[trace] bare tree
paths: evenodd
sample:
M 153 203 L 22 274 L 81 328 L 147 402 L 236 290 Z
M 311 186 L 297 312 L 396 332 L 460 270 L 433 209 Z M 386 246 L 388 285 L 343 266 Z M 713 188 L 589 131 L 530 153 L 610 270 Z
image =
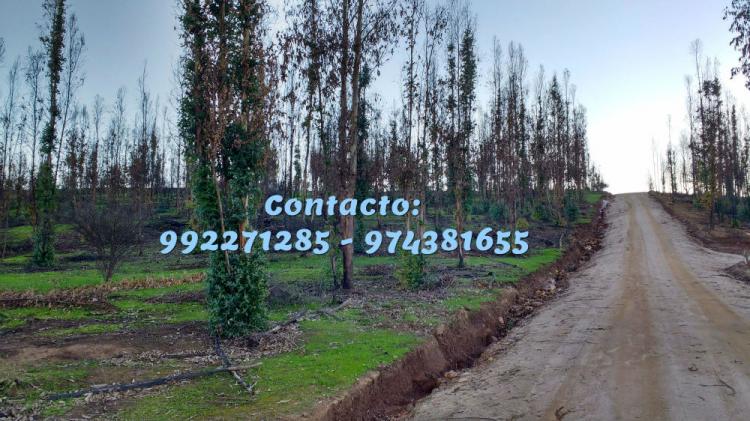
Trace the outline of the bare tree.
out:
M 61 124 L 58 139 L 58 144 L 56 162 L 54 173 L 55 180 L 57 179 L 59 171 L 61 154 L 63 147 L 64 138 L 71 108 L 74 104 L 76 91 L 83 85 L 84 77 L 81 67 L 83 63 L 83 54 L 85 46 L 85 39 L 78 26 L 77 18 L 75 14 L 71 14 L 67 21 L 65 31 L 66 40 L 64 42 L 65 49 L 62 91 L 61 93 L 62 105 Z
M 27 56 L 24 76 L 27 85 L 28 93 L 28 108 L 30 111 L 30 117 L 28 121 L 28 125 L 30 129 L 32 142 L 31 153 L 30 181 L 31 187 L 30 192 L 32 198 L 35 177 L 37 150 L 37 143 L 40 132 L 40 126 L 44 115 L 43 111 L 44 103 L 42 82 L 44 69 L 44 54 L 40 51 L 35 51 L 29 48 L 27 52 Z
M 82 237 L 88 246 L 92 248 L 96 254 L 98 265 L 105 282 L 110 281 L 117 267 L 122 261 L 139 243 L 137 232 L 132 229 L 133 218 L 136 213 L 129 198 L 123 197 L 116 191 L 112 190 L 113 186 L 109 186 L 106 198 L 98 203 L 93 200 L 83 200 L 78 202 L 74 214 L 74 225 L 76 230 Z
M 18 96 L 18 76 L 20 65 L 20 60 L 16 59 L 11 66 L 8 73 L 8 90 L 0 118 L 0 125 L 3 131 L 2 143 L 0 146 L 0 216 L 4 220 L 6 231 L 4 229 L 2 253 L 0 256 L 4 256 L 7 239 L 7 233 L 8 217 L 10 202 L 8 188 L 12 170 L 13 153 L 12 152 L 12 143 L 16 134 L 18 126 L 17 106 Z

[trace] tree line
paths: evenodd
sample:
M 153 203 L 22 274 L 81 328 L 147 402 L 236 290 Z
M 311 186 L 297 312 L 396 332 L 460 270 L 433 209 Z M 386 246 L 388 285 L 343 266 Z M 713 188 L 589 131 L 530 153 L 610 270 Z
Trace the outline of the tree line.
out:
M 691 45 L 690 51 L 694 59 L 694 76 L 685 76 L 686 96 L 686 114 L 687 128 L 680 134 L 679 141 L 674 146 L 671 136 L 671 117 L 668 118 L 669 134 L 666 150 L 661 154 L 653 144 L 652 168 L 649 172 L 649 189 L 669 193 L 673 201 L 677 194 L 691 195 L 694 206 L 706 209 L 708 214 L 707 224 L 711 230 L 717 221 L 729 220 L 733 227 L 750 221 L 750 120 L 743 107 L 739 107 L 736 100 L 721 82 L 718 61 L 703 57 L 701 40 L 695 40 Z M 729 22 L 729 31 L 733 35 L 729 43 L 739 54 L 738 65 L 730 69 L 732 77 L 742 74 L 745 78 L 745 86 L 750 89 L 750 0 L 733 0 L 724 8 L 724 20 Z
M 709 228 L 713 228 L 716 222 L 728 219 L 736 227 L 743 221 L 750 221 L 750 119 L 719 79 L 720 72 L 717 61 L 702 57 L 702 43 L 697 39 L 690 45 L 695 65 L 695 75 L 685 77 L 686 95 L 686 126 L 675 145 L 671 137 L 671 117 L 668 118 L 669 134 L 665 151 L 659 152 L 653 147 L 652 169 L 649 176 L 649 189 L 669 193 L 673 200 L 676 194 L 692 195 L 694 205 L 707 210 Z
M 110 278 L 118 258 L 136 249 L 143 253 L 144 225 L 158 207 L 190 208 L 197 228 L 243 231 L 259 224 L 258 206 L 263 197 L 275 191 L 297 197 L 364 197 L 388 194 L 420 200 L 422 212 L 405 220 L 406 228 L 422 233 L 428 224 L 449 224 L 461 231 L 473 212 L 489 212 L 499 226 L 525 228 L 532 219 L 563 225 L 574 221 L 585 190 L 607 187 L 588 157 L 586 110 L 578 101 L 569 71 L 548 75 L 541 66 L 532 77 L 522 45 L 492 42 L 489 103 L 481 102 L 476 89 L 481 82 L 476 20 L 467 2 L 455 0 L 440 4 L 423 0 L 295 0 L 273 14 L 266 2 L 255 0 L 182 0 L 179 4 L 179 29 L 182 48 L 173 108 L 153 97 L 147 88 L 147 68 L 138 79 L 136 112 L 127 111 L 126 90 L 120 89 L 110 104 L 98 96 L 87 105 L 76 94 L 84 82 L 85 39 L 64 0 L 46 0 L 40 48 L 30 47 L 27 56 L 10 64 L 2 118 L 0 194 L 4 227 L 28 222 L 34 226 L 33 265 L 47 268 L 54 264 L 54 221 L 69 218 L 105 263 L 105 278 Z M 264 327 L 266 283 L 263 256 L 255 254 L 212 253 L 207 272 L 207 297 L 214 331 L 233 336 Z M 360 239 L 328 254 L 335 288 L 348 289 L 354 286 L 353 262 L 361 242 L 363 221 L 349 215 L 314 221 L 331 229 L 337 237 Z M 401 61 L 401 81 L 396 98 L 383 98 L 371 87 L 387 60 Z M 399 272 L 408 286 L 419 287 L 427 271 L 423 255 L 403 255 Z M 458 245 L 457 264 L 464 265 L 463 247 Z M 273 17 L 281 18 L 286 25 L 273 26 Z M 384 99 L 397 103 L 389 110 L 383 105 Z

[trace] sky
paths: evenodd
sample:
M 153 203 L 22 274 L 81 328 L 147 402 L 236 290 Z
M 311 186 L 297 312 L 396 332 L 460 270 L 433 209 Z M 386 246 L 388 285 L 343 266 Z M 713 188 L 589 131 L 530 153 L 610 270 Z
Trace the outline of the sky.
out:
M 695 65 L 688 46 L 696 38 L 702 39 L 704 56 L 718 59 L 720 66 L 720 77 L 739 104 L 750 104 L 750 95 L 741 77 L 730 80 L 730 69 L 737 61 L 738 55 L 729 45 L 731 35 L 722 16 L 727 0 L 517 0 L 473 0 L 472 9 L 476 16 L 480 75 L 490 75 L 493 36 L 506 46 L 511 40 L 522 44 L 529 62 L 529 84 L 541 64 L 549 75 L 569 68 L 572 82 L 577 86 L 576 99 L 587 108 L 590 154 L 614 193 L 646 190 L 648 174 L 652 158 L 652 140 L 663 150 L 668 138 L 667 116 L 671 115 L 672 140 L 676 144 L 685 125 L 685 75 L 694 73 Z M 131 112 L 135 111 L 136 80 L 147 65 L 147 86 L 159 97 L 162 105 L 168 104 L 173 80 L 173 68 L 180 51 L 175 18 L 176 2 L 171 0 L 69 0 L 68 10 L 76 13 L 86 39 L 85 82 L 79 93 L 82 101 L 89 104 L 97 93 L 111 102 L 118 87 L 126 86 Z M 39 23 L 42 16 L 40 0 L 0 0 L 0 37 L 5 38 L 7 51 L 5 62 L 0 68 L 0 96 L 5 92 L 4 83 L 8 65 L 30 45 L 38 47 Z M 385 64 L 373 88 L 389 102 L 399 97 L 402 55 L 396 55 Z M 488 97 L 488 78 L 479 78 L 479 98 Z

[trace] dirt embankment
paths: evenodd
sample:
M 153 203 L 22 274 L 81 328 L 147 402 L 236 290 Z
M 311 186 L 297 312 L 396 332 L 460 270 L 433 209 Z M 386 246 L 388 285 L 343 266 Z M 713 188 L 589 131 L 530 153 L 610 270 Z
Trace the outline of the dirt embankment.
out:
M 592 223 L 578 227 L 571 235 L 571 242 L 560 259 L 553 264 L 527 276 L 514 288 L 505 289 L 497 300 L 483 304 L 479 310 L 473 311 L 460 310 L 449 324 L 439 326 L 425 342 L 402 358 L 388 366 L 364 376 L 342 396 L 319 405 L 308 418 L 319 420 L 373 420 L 403 415 L 406 408 L 416 400 L 428 394 L 455 371 L 471 366 L 486 348 L 490 344 L 502 337 L 522 318 L 531 313 L 545 301 L 554 297 L 559 290 L 566 287 L 568 274 L 576 270 L 600 248 L 601 240 L 606 227 L 604 209 L 593 218 Z

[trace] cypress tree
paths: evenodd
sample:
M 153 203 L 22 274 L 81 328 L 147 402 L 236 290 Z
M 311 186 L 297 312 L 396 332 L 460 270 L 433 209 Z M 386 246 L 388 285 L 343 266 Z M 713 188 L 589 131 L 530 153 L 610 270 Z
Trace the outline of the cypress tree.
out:
M 188 164 L 192 171 L 190 178 L 197 222 L 202 230 L 250 232 L 249 221 L 253 220 L 258 205 L 267 144 L 264 133 L 262 53 L 258 31 L 263 9 L 259 2 L 248 0 L 211 2 L 205 9 L 198 0 L 186 0 L 182 17 L 183 39 L 187 52 L 183 62 L 183 88 L 185 92 L 181 102 L 180 131 L 186 142 Z M 209 321 L 212 331 L 225 336 L 240 336 L 265 327 L 267 289 L 263 258 L 258 252 L 243 253 L 244 238 L 240 238 L 238 252 L 216 251 L 211 256 L 206 278 Z
M 44 158 L 41 163 L 35 189 L 36 214 L 33 238 L 33 252 L 32 263 L 39 267 L 50 267 L 54 262 L 54 228 L 52 218 L 56 206 L 55 181 L 52 170 L 52 159 L 56 134 L 56 122 L 60 113 L 57 102 L 58 88 L 63 61 L 62 53 L 64 41 L 65 5 L 63 0 L 53 0 L 44 5 L 51 19 L 49 34 L 40 38 L 47 49 L 48 56 L 49 98 L 49 119 L 44 128 L 40 142 L 40 151 Z

